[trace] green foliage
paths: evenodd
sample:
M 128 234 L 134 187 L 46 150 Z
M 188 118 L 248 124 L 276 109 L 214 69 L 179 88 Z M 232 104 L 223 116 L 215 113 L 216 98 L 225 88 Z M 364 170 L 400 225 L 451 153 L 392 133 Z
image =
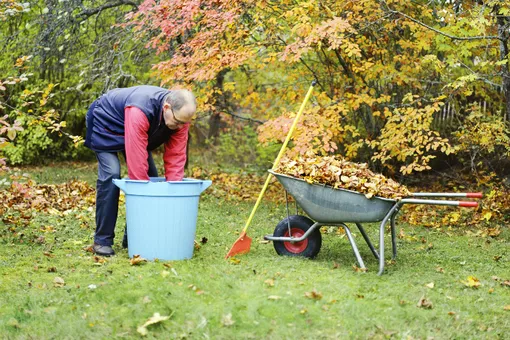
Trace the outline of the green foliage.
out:
M 49 131 L 43 126 L 39 124 L 29 124 L 35 120 L 31 116 L 26 123 L 25 120 L 27 119 L 21 118 L 23 125 L 27 127 L 17 135 L 15 142 L 11 143 L 4 147 L 3 151 L 9 163 L 14 165 L 17 164 L 33 164 L 45 159 L 45 152 L 52 143 L 52 140 L 49 136 Z
M 505 166 L 510 158 L 510 140 L 508 122 L 503 119 L 500 115 L 489 115 L 482 113 L 480 105 L 472 105 L 469 109 L 470 113 L 455 132 L 453 133 L 454 139 L 462 153 L 460 156 L 465 160 L 465 164 L 470 166 L 472 170 L 479 169 L 497 169 L 499 173 L 508 174 L 508 170 Z
M 237 128 L 232 128 L 221 134 L 218 138 L 216 149 L 217 155 L 217 161 L 223 164 L 228 164 L 236 166 L 245 166 L 253 164 L 258 168 L 267 169 L 272 167 L 272 163 L 276 157 L 279 148 L 279 144 L 270 144 L 263 146 L 258 143 L 256 130 L 248 125 Z

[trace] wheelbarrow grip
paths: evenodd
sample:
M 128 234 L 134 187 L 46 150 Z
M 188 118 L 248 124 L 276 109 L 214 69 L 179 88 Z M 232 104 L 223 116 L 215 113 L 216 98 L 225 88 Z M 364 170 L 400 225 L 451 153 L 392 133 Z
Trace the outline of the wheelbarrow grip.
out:
M 464 201 L 459 201 L 459 206 L 464 207 L 471 207 L 475 208 L 479 206 L 478 202 Z
M 475 193 L 468 193 L 467 192 L 466 197 L 471 198 L 481 198 L 483 197 L 483 193 L 481 192 L 477 192 Z

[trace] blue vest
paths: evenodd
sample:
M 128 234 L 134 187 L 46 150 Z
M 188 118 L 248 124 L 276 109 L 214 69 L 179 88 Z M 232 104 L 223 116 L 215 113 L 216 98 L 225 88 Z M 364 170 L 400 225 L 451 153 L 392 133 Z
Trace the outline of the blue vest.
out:
M 149 141 L 148 146 L 148 150 L 152 150 L 168 140 L 170 136 L 174 131 L 167 128 L 164 122 L 162 115 L 163 104 L 164 98 L 170 91 L 166 89 L 154 86 L 147 86 L 146 85 L 126 88 L 121 88 L 112 90 L 103 95 L 92 104 L 89 109 L 86 117 L 87 129 L 85 142 L 85 146 L 95 151 L 103 151 L 116 152 L 123 151 L 125 147 L 124 133 L 125 111 L 125 107 L 132 106 L 139 108 L 146 116 L 150 125 L 148 133 Z

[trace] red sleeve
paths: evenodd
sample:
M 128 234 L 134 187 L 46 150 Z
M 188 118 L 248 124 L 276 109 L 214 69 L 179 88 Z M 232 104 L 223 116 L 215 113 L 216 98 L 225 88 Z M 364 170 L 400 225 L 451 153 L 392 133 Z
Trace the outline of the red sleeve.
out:
M 186 124 L 175 132 L 165 144 L 164 149 L 164 157 L 165 177 L 167 181 L 179 181 L 183 179 L 184 175 L 184 168 L 186 161 L 186 152 L 189 128 L 189 124 Z
M 128 171 L 128 178 L 135 180 L 149 180 L 148 173 L 148 153 L 147 149 L 148 143 L 148 139 L 149 121 L 143 112 L 138 108 L 131 106 L 125 108 L 125 141 L 126 159 Z

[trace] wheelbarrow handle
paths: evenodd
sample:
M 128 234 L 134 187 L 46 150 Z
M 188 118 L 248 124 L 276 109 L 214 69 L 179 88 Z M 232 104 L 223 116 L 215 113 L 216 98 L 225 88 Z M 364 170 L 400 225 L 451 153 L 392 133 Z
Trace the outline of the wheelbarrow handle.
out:
M 401 200 L 401 204 L 411 204 L 434 205 L 444 205 L 451 206 L 472 207 L 478 207 L 478 202 L 466 201 L 460 201 L 440 200 L 420 199 L 410 198 L 406 198 Z
M 459 201 L 459 206 L 464 207 L 471 207 L 475 208 L 479 206 L 478 202 L 464 201 Z
M 420 193 L 413 193 L 412 192 L 411 197 L 457 197 L 476 198 L 483 198 L 483 194 L 482 192 L 470 193 L 432 193 L 422 192 Z

